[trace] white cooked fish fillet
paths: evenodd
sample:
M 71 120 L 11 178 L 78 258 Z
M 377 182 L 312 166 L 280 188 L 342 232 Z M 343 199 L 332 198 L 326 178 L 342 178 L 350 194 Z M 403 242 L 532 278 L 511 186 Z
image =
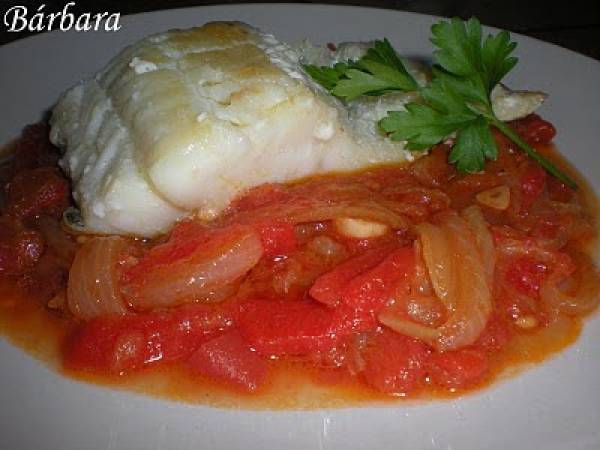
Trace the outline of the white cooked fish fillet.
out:
M 125 49 L 93 78 L 82 82 L 65 93 L 54 109 L 51 121 L 51 140 L 66 151 L 61 163 L 72 179 L 75 199 L 88 232 L 152 236 L 168 230 L 177 219 L 194 211 L 201 217 L 209 219 L 220 213 L 235 196 L 251 187 L 268 182 L 284 182 L 314 174 L 355 169 L 387 162 L 399 162 L 412 159 L 401 143 L 393 143 L 380 134 L 375 121 L 391 109 L 400 109 L 414 94 L 391 96 L 384 99 L 357 101 L 346 107 L 313 83 L 300 67 L 309 53 L 278 42 L 274 37 L 242 23 L 217 22 L 187 30 L 176 30 L 149 37 Z M 364 50 L 365 44 L 357 50 L 350 44 L 340 49 L 350 55 Z M 415 66 L 411 69 L 419 81 L 426 82 L 426 75 Z

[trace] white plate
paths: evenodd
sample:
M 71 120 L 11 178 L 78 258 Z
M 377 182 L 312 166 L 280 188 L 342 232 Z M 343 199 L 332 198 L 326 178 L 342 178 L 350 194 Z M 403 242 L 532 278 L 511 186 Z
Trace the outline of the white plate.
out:
M 7 343 L 0 340 L 0 449 L 181 449 L 194 448 L 233 449 L 439 449 L 596 449 L 600 447 L 600 324 L 598 317 L 589 321 L 579 341 L 560 356 L 480 394 L 453 401 L 419 405 L 306 412 L 260 412 L 221 410 L 166 402 L 70 381 L 53 373 Z M 230 5 L 158 12 L 124 18 L 118 33 L 50 33 L 0 47 L 0 97 L 2 104 L 0 143 L 16 136 L 24 124 L 38 120 L 42 112 L 53 104 L 60 92 L 103 66 L 122 46 L 150 33 L 176 27 L 187 27 L 213 20 L 242 20 L 270 31 L 285 41 L 309 37 L 314 41 L 364 40 L 386 36 L 406 55 L 430 55 L 429 26 L 437 19 L 426 16 L 383 10 L 315 5 Z M 552 94 L 541 112 L 558 127 L 557 144 L 600 192 L 600 121 L 598 111 L 600 103 L 600 63 L 564 49 L 522 36 L 513 36 L 520 43 L 516 53 L 522 60 L 508 81 L 513 87 L 539 89 Z

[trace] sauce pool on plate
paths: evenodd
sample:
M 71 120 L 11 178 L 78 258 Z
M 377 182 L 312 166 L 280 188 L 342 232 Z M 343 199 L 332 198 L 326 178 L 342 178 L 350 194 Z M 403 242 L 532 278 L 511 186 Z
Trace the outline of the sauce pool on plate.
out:
M 579 176 L 577 192 L 558 182 L 498 135 L 499 157 L 480 174 L 459 174 L 447 162 L 448 148 L 442 144 L 411 165 L 379 167 L 356 173 L 319 176 L 291 184 L 264 184 L 239 197 L 212 223 L 190 218 L 179 222 L 169 234 L 153 240 L 78 234 L 63 223 L 62 213 L 70 204 L 68 184 L 56 167 L 58 151 L 48 143 L 46 125 L 30 126 L 9 150 L 15 155 L 0 171 L 6 188 L 0 205 L 0 330 L 11 342 L 64 375 L 80 380 L 180 401 L 227 407 L 270 408 L 307 408 L 344 406 L 414 399 L 442 399 L 476 391 L 547 358 L 576 341 L 585 316 L 595 309 L 598 299 L 598 274 L 590 256 L 595 238 L 594 195 Z M 576 176 L 551 146 L 551 125 L 534 115 L 511 125 L 539 151 Z

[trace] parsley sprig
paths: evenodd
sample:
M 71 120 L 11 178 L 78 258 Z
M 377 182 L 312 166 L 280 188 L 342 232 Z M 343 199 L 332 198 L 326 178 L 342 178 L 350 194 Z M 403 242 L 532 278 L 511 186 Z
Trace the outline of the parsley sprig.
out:
M 359 60 L 339 63 L 332 67 L 305 66 L 307 72 L 333 95 L 346 101 L 352 100 L 362 95 L 382 95 L 396 91 L 419 91 L 422 99 L 407 104 L 404 111 L 392 111 L 379 122 L 379 126 L 392 140 L 406 141 L 408 150 L 421 151 L 439 143 L 454 134 L 456 138 L 448 159 L 461 171 L 471 173 L 483 170 L 485 161 L 497 159 L 497 147 L 491 131 L 492 125 L 504 134 L 550 173 L 571 187 L 576 187 L 576 183 L 528 144 L 507 124 L 498 119 L 492 110 L 491 91 L 517 63 L 517 58 L 511 55 L 516 47 L 508 32 L 502 31 L 495 35 L 489 35 L 482 40 L 481 23 L 475 17 L 465 21 L 455 18 L 448 21 L 442 21 L 432 26 L 432 42 L 437 48 L 434 53 L 433 81 L 427 86 L 421 88 L 404 66 L 400 58 L 387 39 L 378 42 Z
M 420 87 L 406 69 L 398 55 L 388 40 L 375 40 L 373 47 L 369 48 L 364 56 L 357 61 L 339 62 L 332 67 L 309 65 L 303 66 L 308 74 L 327 89 L 334 96 L 350 101 L 362 95 L 377 96 L 396 91 L 415 91 Z

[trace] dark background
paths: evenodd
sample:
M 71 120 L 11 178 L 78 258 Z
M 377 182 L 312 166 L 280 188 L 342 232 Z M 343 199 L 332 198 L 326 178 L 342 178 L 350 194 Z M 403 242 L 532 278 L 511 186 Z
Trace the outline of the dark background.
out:
M 564 0 L 560 2 L 516 0 L 462 0 L 396 0 L 324 1 L 299 1 L 294 3 L 320 3 L 358 5 L 402 10 L 449 17 L 454 16 L 465 18 L 475 15 L 485 24 L 524 34 L 560 45 L 600 60 L 600 5 L 598 1 Z M 101 0 L 89 1 L 79 0 L 70 11 L 75 13 L 92 12 L 120 12 L 122 15 L 155 10 L 214 4 L 241 3 L 257 3 L 240 1 L 172 0 Z M 3 18 L 5 10 L 15 5 L 27 6 L 31 12 L 44 2 L 46 13 L 60 11 L 67 0 L 0 0 L 0 13 Z M 0 45 L 26 36 L 29 33 L 9 33 L 0 21 Z M 264 3 L 283 3 L 265 1 Z

